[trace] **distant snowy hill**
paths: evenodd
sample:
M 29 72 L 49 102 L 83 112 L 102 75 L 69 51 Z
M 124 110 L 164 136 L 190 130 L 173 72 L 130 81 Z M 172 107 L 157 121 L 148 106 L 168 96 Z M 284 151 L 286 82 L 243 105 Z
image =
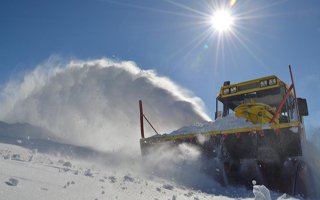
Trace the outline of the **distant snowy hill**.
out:
M 50 134 L 50 132 L 44 129 L 31 125 L 27 123 L 17 123 L 11 124 L 1 121 L 0 122 L 0 136 L 3 137 L 11 137 L 25 139 L 31 139 L 29 138 L 36 139 L 47 139 L 51 138 L 57 140 L 57 138 L 53 138 L 52 134 Z
M 14 123 L 12 124 L 0 121 L 0 142 L 2 143 L 18 145 L 30 149 L 37 149 L 38 152 L 65 155 L 63 156 L 84 157 L 90 157 L 94 154 L 97 158 L 106 154 L 97 151 L 90 148 L 73 145 L 68 144 L 64 143 L 61 139 L 55 136 L 47 130 L 31 125 L 27 123 Z

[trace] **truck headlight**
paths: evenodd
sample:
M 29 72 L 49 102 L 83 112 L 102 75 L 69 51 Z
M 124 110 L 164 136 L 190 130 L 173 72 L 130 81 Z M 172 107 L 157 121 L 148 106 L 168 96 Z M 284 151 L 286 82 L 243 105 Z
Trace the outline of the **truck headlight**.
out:
M 260 83 L 260 87 L 264 87 L 268 86 L 268 80 L 262 80 Z
M 232 94 L 237 92 L 237 87 L 231 87 L 230 90 L 231 95 Z
M 226 95 L 230 93 L 230 92 L 229 88 L 225 88 L 223 91 L 223 94 Z
M 276 85 L 277 82 L 275 78 L 270 79 L 268 80 L 269 86 L 274 85 Z

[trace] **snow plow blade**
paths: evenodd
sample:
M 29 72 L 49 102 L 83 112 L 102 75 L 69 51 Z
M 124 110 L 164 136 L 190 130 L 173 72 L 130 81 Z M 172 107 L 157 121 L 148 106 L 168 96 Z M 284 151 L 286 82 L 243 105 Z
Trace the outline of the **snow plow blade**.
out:
M 217 157 L 222 160 L 224 155 L 232 158 L 233 159 L 247 159 L 270 160 L 281 160 L 288 157 L 302 156 L 300 132 L 300 128 L 297 123 L 287 123 L 289 124 L 273 125 L 270 128 L 254 127 L 222 131 L 180 135 L 169 135 L 155 136 L 147 138 L 143 138 L 140 140 L 140 144 L 142 155 L 148 154 L 149 151 L 152 151 L 152 148 L 158 145 L 164 144 L 177 145 L 183 143 L 188 143 L 197 146 L 207 158 L 212 158 Z M 206 138 L 204 142 L 198 140 L 199 135 Z M 220 156 L 218 152 L 222 152 Z

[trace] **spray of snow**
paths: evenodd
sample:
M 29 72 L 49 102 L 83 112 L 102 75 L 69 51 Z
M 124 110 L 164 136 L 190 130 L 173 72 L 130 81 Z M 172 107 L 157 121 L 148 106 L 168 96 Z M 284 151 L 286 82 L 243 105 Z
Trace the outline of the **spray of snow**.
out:
M 314 188 L 320 188 L 320 170 L 319 172 L 320 164 L 320 157 L 319 159 L 320 151 L 320 128 L 318 128 L 311 131 L 310 132 L 310 137 L 303 146 L 304 158 L 310 168 L 311 168 L 312 172 L 313 179 L 315 186 Z M 318 190 L 314 192 L 316 192 L 317 198 L 320 198 L 320 191 Z
M 210 120 L 204 109 L 204 103 L 187 90 L 177 85 L 167 78 L 159 76 L 153 71 L 140 69 L 134 62 L 119 62 L 108 59 L 100 59 L 100 60 L 60 62 L 50 60 L 24 76 L 22 81 L 10 81 L 1 92 L 0 120 L 12 123 L 17 122 L 26 122 L 50 131 L 50 133 L 67 143 L 94 148 L 98 150 L 109 151 L 102 154 L 95 154 L 89 159 L 96 163 L 101 163 L 107 166 L 130 171 L 145 176 L 155 174 L 197 189 L 210 188 L 219 188 L 218 183 L 201 171 L 200 151 L 195 147 L 183 143 L 177 148 L 170 148 L 162 146 L 140 162 L 140 152 L 132 150 L 138 150 L 140 137 L 138 100 L 143 99 L 145 114 L 159 132 L 168 132 L 187 124 L 202 123 Z M 152 130 L 146 126 L 146 136 L 153 134 Z M 206 138 L 199 138 L 200 141 Z
M 188 144 L 181 144 L 174 148 L 168 144 L 164 144 L 153 147 L 150 151 L 149 154 L 144 157 L 144 165 L 140 168 L 149 174 L 154 174 L 158 176 L 175 182 L 181 185 L 198 190 L 209 193 L 221 194 L 225 192 L 225 189 L 210 176 L 204 172 L 204 164 L 201 159 L 202 155 L 200 150 L 198 147 Z M 240 190 L 235 190 L 237 191 L 230 195 L 234 195 Z M 244 190 L 240 189 L 242 194 Z
M 144 100 L 144 109 L 147 115 L 159 132 L 173 130 L 185 124 L 205 121 L 210 119 L 204 110 L 204 105 L 200 98 L 196 97 L 189 91 L 179 86 L 166 77 L 158 76 L 153 70 L 142 70 L 135 63 L 128 61 L 121 62 L 108 59 L 92 60 L 87 61 L 75 60 L 65 63 L 50 59 L 49 61 L 36 67 L 32 72 L 28 73 L 19 81 L 10 81 L 1 92 L 0 120 L 12 123 L 17 122 L 26 122 L 49 130 L 55 135 L 68 143 L 92 147 L 104 151 L 130 149 L 138 150 L 139 128 L 139 121 L 138 99 Z M 153 131 L 147 128 L 146 133 L 150 136 Z

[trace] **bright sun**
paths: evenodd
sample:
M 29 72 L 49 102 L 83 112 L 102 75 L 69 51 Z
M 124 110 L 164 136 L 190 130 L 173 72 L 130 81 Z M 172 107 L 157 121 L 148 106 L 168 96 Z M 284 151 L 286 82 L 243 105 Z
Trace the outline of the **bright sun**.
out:
M 221 33 L 223 32 L 230 31 L 234 23 L 234 18 L 231 14 L 229 10 L 216 10 L 211 17 L 210 22 L 212 27 L 217 31 Z

